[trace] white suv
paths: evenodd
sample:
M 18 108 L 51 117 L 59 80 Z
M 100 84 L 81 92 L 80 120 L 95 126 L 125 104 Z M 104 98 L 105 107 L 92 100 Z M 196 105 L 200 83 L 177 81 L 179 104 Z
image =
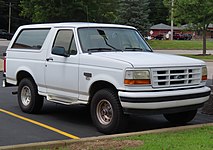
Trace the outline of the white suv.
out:
M 198 108 L 202 106 L 208 99 L 210 94 L 210 89 L 205 86 L 207 78 L 207 71 L 205 63 L 202 61 L 190 58 L 172 55 L 154 53 L 150 47 L 137 30 L 133 27 L 121 25 L 86 23 L 57 23 L 55 24 L 47 24 L 27 25 L 19 27 L 11 41 L 4 56 L 4 76 L 3 85 L 6 86 L 14 85 L 18 86 L 18 100 L 20 108 L 25 112 L 30 113 L 37 113 L 42 108 L 44 96 L 49 101 L 67 105 L 76 104 L 84 104 L 89 105 L 92 119 L 98 130 L 108 134 L 117 132 L 123 129 L 125 122 L 126 114 L 152 114 L 159 113 L 164 114 L 165 118 L 174 123 L 185 123 L 191 121 L 196 114 Z

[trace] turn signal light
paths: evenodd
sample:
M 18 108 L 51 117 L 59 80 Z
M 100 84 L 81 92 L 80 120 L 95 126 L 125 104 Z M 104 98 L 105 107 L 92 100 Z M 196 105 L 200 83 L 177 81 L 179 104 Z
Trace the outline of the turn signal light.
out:
M 202 81 L 205 80 L 207 80 L 207 67 L 205 66 L 203 67 L 202 68 Z
M 150 79 L 125 79 L 124 82 L 124 84 L 129 85 L 142 84 L 151 84 L 151 83 Z
M 207 75 L 203 75 L 202 78 L 202 80 L 207 80 Z

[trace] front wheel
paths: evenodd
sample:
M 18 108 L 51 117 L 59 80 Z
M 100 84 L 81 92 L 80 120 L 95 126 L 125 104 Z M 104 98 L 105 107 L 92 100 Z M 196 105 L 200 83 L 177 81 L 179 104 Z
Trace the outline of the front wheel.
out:
M 110 134 L 119 132 L 123 130 L 125 124 L 124 121 L 125 121 L 123 111 L 118 98 L 117 94 L 113 91 L 109 89 L 103 89 L 96 92 L 92 99 L 90 108 L 91 116 L 92 119 L 94 124 L 100 132 L 107 134 Z
M 37 86 L 31 78 L 25 78 L 21 80 L 18 87 L 18 102 L 20 107 L 23 112 L 30 113 L 38 113 L 41 109 L 43 105 L 43 97 L 39 95 L 38 94 Z
M 164 117 L 169 121 L 172 123 L 177 124 L 184 124 L 191 121 L 192 120 L 193 120 L 196 115 L 197 111 L 197 108 L 196 110 L 192 110 L 184 112 L 169 114 L 164 114 Z

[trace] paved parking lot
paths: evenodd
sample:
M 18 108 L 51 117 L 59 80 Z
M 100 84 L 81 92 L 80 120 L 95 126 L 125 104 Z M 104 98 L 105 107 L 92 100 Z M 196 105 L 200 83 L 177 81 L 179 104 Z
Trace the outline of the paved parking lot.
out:
M 40 114 L 27 114 L 22 112 L 18 106 L 17 98 L 16 95 L 12 95 L 11 92 L 17 90 L 17 87 L 7 88 L 2 88 L 0 84 L 0 146 L 9 145 L 29 143 L 49 141 L 71 139 L 75 139 L 87 137 L 101 136 L 103 134 L 97 131 L 93 125 L 90 116 L 89 109 L 85 106 L 80 105 L 74 106 L 65 106 L 53 103 L 48 102 L 46 101 L 42 110 Z M 126 132 L 131 132 L 140 131 L 163 128 L 172 127 L 173 125 L 166 121 L 162 115 L 157 115 L 153 116 L 129 116 L 128 126 Z M 191 121 L 188 125 L 194 124 L 209 123 L 213 123 L 213 116 L 203 114 L 199 111 L 197 115 L 193 121 Z M 4 45 L 2 46 L 0 40 L 0 54 L 7 47 Z M 212 78 L 209 78 L 208 82 L 209 86 L 212 82 Z M 2 79 L 2 72 L 0 72 L 0 82 Z M 213 65 L 207 63 L 210 67 L 210 70 Z M 211 75 L 208 76 L 211 77 Z

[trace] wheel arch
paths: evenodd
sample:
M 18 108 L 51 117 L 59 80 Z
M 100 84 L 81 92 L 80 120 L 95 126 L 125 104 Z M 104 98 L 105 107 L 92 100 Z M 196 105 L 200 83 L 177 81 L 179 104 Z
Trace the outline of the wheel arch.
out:
M 107 89 L 105 88 L 111 89 L 116 92 L 118 91 L 115 86 L 111 83 L 103 80 L 99 80 L 101 81 L 97 81 L 93 83 L 90 87 L 89 92 L 89 105 L 93 97 L 96 92 L 102 89 Z
M 34 84 L 35 82 L 35 81 L 33 77 L 29 72 L 22 70 L 18 72 L 16 77 L 17 81 L 17 85 L 19 85 L 20 81 L 25 78 L 29 78 L 33 80 Z

